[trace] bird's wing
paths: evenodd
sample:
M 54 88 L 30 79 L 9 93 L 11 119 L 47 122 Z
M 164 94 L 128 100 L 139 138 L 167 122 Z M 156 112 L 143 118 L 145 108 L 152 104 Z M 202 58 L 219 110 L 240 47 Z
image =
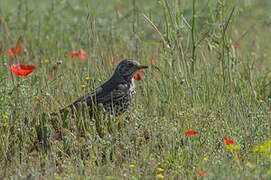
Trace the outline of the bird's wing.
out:
M 128 93 L 129 89 L 127 85 L 121 84 L 120 84 L 115 87 L 116 88 L 110 89 L 104 89 L 101 91 L 97 92 L 97 93 L 87 97 L 87 103 L 89 106 L 93 104 L 94 101 L 95 103 L 96 104 L 100 104 L 98 103 L 106 104 L 117 100 L 124 97 L 124 96 L 128 95 Z
M 92 105 L 97 105 L 100 103 L 104 104 L 112 102 L 117 100 L 129 94 L 126 92 L 129 91 L 129 87 L 126 85 L 122 84 L 118 84 L 115 88 L 111 89 L 108 89 L 100 87 L 95 90 L 95 92 L 90 94 L 90 93 L 85 96 L 81 97 L 74 102 L 68 106 L 60 110 L 60 113 L 66 112 L 68 110 L 66 109 L 78 110 L 78 107 L 80 103 L 87 103 L 91 110 L 92 109 L 95 107 Z

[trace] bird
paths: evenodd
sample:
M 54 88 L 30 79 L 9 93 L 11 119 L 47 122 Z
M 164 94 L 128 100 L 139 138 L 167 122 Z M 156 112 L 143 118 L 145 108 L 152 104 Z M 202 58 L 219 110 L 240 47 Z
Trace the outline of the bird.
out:
M 139 70 L 148 68 L 148 66 L 140 64 L 139 62 L 131 59 L 123 59 L 117 66 L 111 78 L 99 87 L 94 90 L 96 91 L 89 93 L 73 102 L 73 103 L 60 110 L 61 115 L 62 114 L 71 110 L 72 114 L 78 111 L 81 103 L 86 103 L 89 110 L 90 117 L 93 117 L 100 106 L 105 110 L 103 112 L 111 114 L 117 117 L 124 113 L 128 108 L 131 104 L 132 99 L 133 99 L 136 92 L 135 88 L 134 77 L 135 73 Z

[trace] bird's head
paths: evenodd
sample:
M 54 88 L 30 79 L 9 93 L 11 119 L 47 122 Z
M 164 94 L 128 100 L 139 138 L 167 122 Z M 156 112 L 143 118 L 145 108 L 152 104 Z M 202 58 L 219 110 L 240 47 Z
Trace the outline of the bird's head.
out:
M 118 65 L 115 71 L 119 75 L 127 79 L 128 77 L 128 79 L 133 77 L 134 75 L 138 70 L 147 68 L 149 67 L 145 65 L 141 65 L 139 62 L 132 60 L 128 59 L 124 59 L 126 60 L 121 61 Z

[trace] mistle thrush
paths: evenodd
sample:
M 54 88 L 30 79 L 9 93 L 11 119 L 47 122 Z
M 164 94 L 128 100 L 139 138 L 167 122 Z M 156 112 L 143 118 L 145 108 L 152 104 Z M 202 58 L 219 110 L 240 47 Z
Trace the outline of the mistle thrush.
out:
M 87 94 L 87 95 L 80 98 L 74 102 L 70 105 L 60 110 L 60 114 L 68 111 L 66 110 L 71 108 L 72 112 L 77 111 L 80 103 L 86 103 L 89 109 L 89 112 L 91 117 L 94 115 L 98 105 L 102 104 L 102 106 L 106 113 L 110 113 L 116 116 L 120 115 L 127 110 L 135 93 L 135 86 L 133 76 L 138 70 L 148 68 L 148 66 L 142 65 L 139 62 L 128 59 L 125 59 L 118 64 L 112 77 L 106 82 L 95 90 L 95 92 Z

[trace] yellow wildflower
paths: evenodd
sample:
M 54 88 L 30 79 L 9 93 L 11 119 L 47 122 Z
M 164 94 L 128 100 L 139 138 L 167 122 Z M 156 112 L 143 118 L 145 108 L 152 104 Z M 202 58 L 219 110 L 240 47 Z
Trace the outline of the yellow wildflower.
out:
M 254 148 L 254 153 L 258 153 L 259 152 L 259 148 L 257 147 Z
M 178 168 L 181 169 L 181 165 L 179 165 Z
M 85 80 L 89 81 L 90 79 L 90 77 L 86 77 Z
M 265 152 L 267 147 L 262 145 L 261 144 L 258 148 L 260 153 Z
M 143 30 L 140 32 L 142 36 L 143 35 L 144 35 L 145 32 Z
M 262 99 L 259 100 L 260 103 L 264 103 L 264 100 Z
M 223 74 L 223 72 L 218 73 L 222 76 Z
M 270 153 L 271 151 L 271 140 L 267 142 L 266 142 L 262 145 L 261 145 L 254 147 L 254 153 L 262 153 L 266 152 Z
M 240 145 L 235 145 L 237 146 L 233 146 L 233 150 L 235 151 L 240 150 Z
M 10 118 L 5 114 L 1 115 L 3 116 L 3 118 L 8 120 Z
M 209 160 L 205 157 L 202 159 L 205 161 Z
M 83 84 L 83 85 L 80 86 L 83 88 L 85 88 L 87 86 Z
M 230 150 L 231 151 L 235 151 L 240 150 L 240 145 L 237 145 L 235 146 L 231 144 L 227 145 L 226 144 L 226 148 Z
M 87 161 L 89 166 L 93 165 L 92 164 L 92 162 L 89 158 L 88 161 Z
M 45 64 L 49 64 L 49 60 L 47 59 L 45 60 L 44 61 Z
M 165 170 L 162 168 L 157 168 L 158 171 L 163 172 Z
M 136 166 L 134 164 L 130 164 L 129 167 L 134 168 Z
M 155 177 L 162 179 L 165 177 L 161 174 L 157 174 L 157 176 Z

